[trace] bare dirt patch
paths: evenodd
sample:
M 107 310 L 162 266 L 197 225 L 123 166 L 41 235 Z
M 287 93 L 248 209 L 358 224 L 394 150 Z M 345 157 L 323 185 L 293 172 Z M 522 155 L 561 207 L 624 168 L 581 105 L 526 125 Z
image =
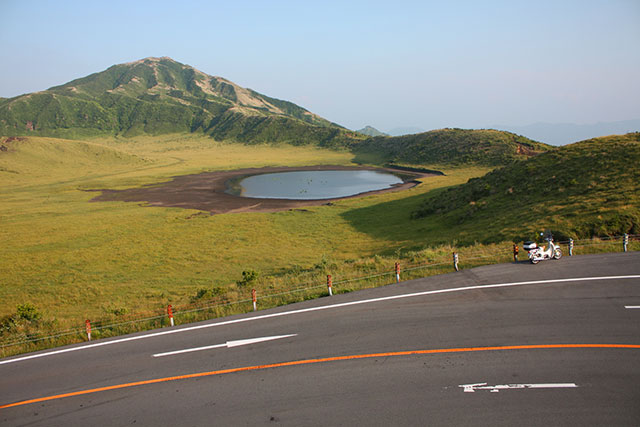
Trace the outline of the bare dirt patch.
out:
M 26 138 L 20 137 L 9 137 L 5 139 L 0 139 L 0 152 L 7 152 L 10 150 L 11 144 L 12 142 L 17 141 L 21 142 L 26 140 Z
M 435 176 L 434 174 L 365 167 L 329 166 L 310 166 L 308 167 L 275 167 L 243 169 L 227 171 L 208 172 L 190 175 L 178 176 L 167 182 L 141 187 L 122 190 L 100 190 L 102 194 L 92 199 L 91 202 L 111 201 L 146 202 L 147 206 L 170 207 L 177 207 L 205 211 L 211 214 L 250 212 L 275 212 L 301 208 L 307 206 L 329 205 L 332 201 L 388 192 L 399 191 L 413 187 L 419 183 L 416 178 Z M 374 170 L 392 172 L 406 176 L 410 176 L 403 183 L 389 188 L 336 199 L 308 200 L 246 198 L 225 193 L 227 181 L 244 176 L 278 172 L 299 171 L 306 170 Z
M 537 152 L 536 151 L 521 144 L 517 144 L 517 154 L 520 155 L 530 156 L 534 156 L 541 153 Z

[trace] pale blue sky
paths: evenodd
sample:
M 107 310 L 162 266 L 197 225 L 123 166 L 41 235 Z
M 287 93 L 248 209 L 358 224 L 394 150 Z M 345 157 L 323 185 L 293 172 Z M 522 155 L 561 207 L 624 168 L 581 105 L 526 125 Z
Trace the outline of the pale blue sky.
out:
M 209 74 L 221 76 L 269 96 L 292 101 L 328 119 L 354 130 L 369 124 L 383 130 L 410 125 L 427 129 L 446 127 L 476 128 L 544 122 L 590 123 L 640 118 L 640 0 L 436 1 L 190 1 L 68 1 L 0 0 L 0 96 L 7 97 L 45 89 L 107 68 L 112 65 L 152 56 L 169 56 Z

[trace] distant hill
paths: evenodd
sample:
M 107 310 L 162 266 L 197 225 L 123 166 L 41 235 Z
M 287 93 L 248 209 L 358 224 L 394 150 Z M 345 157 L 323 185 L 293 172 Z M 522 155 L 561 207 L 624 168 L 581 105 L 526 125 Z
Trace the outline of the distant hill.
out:
M 553 145 L 563 145 L 592 138 L 617 134 L 617 135 L 640 131 L 640 119 L 635 120 L 631 120 L 611 122 L 603 122 L 592 124 L 582 125 L 567 123 L 539 123 L 523 126 L 495 126 L 495 128 L 508 131 L 527 136 L 527 137 Z
M 208 75 L 189 66 L 165 57 L 144 59 L 130 63 L 115 65 L 105 70 L 44 91 L 0 100 L 0 135 L 11 136 L 32 135 L 76 138 L 101 135 L 118 135 L 157 134 L 179 132 L 203 132 L 220 140 L 231 140 L 249 143 L 280 142 L 295 144 L 315 144 L 325 146 L 341 146 L 356 137 L 353 133 L 290 102 L 275 99 L 241 87 L 226 79 Z
M 451 231 L 462 241 L 497 242 L 507 240 L 519 241 L 535 237 L 536 233 L 550 228 L 557 239 L 576 238 L 640 233 L 640 168 L 635 166 L 640 162 L 640 132 L 621 136 L 612 136 L 592 139 L 558 148 L 527 160 L 498 169 L 480 178 L 471 179 L 467 184 L 431 193 L 427 196 L 419 209 L 413 214 L 414 218 L 437 222 L 437 226 Z
M 369 136 L 388 136 L 387 134 L 382 132 L 371 126 L 365 126 L 365 127 L 359 130 L 357 130 L 358 133 L 363 134 Z
M 421 133 L 425 132 L 425 129 L 419 127 L 415 127 L 409 126 L 407 127 L 397 127 L 392 129 L 388 131 L 388 134 L 392 136 L 399 136 L 413 134 Z
M 500 166 L 516 160 L 525 159 L 551 149 L 551 147 L 508 132 L 491 130 L 440 129 L 419 134 L 394 137 L 373 137 L 354 145 L 353 149 L 363 162 L 420 165 L 435 165 L 433 164 Z

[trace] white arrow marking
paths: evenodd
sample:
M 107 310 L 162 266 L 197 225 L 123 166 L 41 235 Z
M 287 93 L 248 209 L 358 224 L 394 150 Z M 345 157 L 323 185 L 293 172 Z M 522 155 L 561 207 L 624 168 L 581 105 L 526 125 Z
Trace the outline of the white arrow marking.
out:
M 218 348 L 229 348 L 252 344 L 274 340 L 297 336 L 297 334 L 288 334 L 290 335 L 285 335 L 265 337 L 256 338 L 240 340 L 229 341 L 225 342 L 227 343 L 208 346 L 180 350 L 162 353 L 154 354 L 153 357 L 160 357 L 205 350 L 213 349 Z
M 257 343 L 274 340 L 297 336 L 297 334 L 291 334 L 287 335 L 275 336 L 247 339 L 241 340 L 229 341 L 225 344 L 228 348 L 246 345 Z
M 476 383 L 474 384 L 458 385 L 463 388 L 465 393 L 472 393 L 478 390 L 489 390 L 496 393 L 501 390 L 512 389 L 531 389 L 554 388 L 577 388 L 578 386 L 574 383 L 552 383 L 530 384 L 509 384 L 489 386 L 487 383 Z
M 640 309 L 640 306 L 625 306 L 626 309 Z

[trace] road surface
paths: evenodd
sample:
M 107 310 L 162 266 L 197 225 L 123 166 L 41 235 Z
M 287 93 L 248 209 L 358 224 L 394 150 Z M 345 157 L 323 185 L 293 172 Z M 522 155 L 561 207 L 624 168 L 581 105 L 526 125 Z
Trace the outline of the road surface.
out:
M 640 252 L 567 257 L 534 265 L 524 262 L 483 267 L 241 315 L 0 359 L 0 425 L 14 426 L 155 425 L 559 425 L 640 425 Z

